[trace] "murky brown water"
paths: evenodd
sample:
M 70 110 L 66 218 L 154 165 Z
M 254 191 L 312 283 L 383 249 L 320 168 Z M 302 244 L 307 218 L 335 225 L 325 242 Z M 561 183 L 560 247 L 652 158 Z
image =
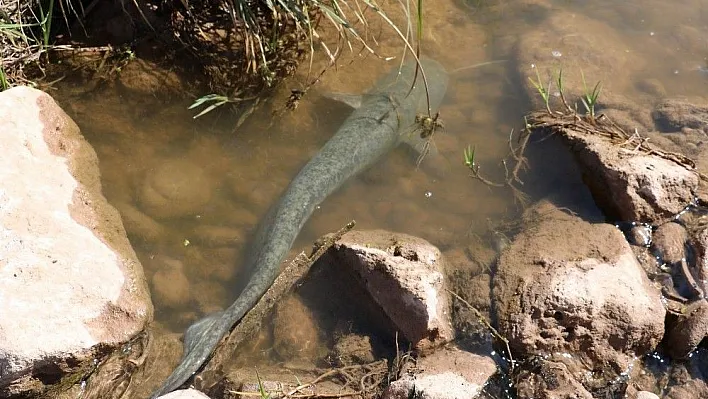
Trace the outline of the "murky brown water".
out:
M 483 174 L 500 181 L 504 175 L 500 160 L 507 155 L 509 131 L 522 126 L 523 115 L 531 106 L 518 71 L 531 66 L 521 64 L 528 46 L 553 49 L 548 62 L 562 64 L 569 55 L 586 62 L 566 67 L 583 69 L 591 81 L 602 79 L 609 99 L 621 97 L 645 108 L 664 96 L 705 96 L 708 80 L 708 4 L 703 1 L 603 1 L 597 2 L 525 0 L 515 1 L 456 0 L 428 3 L 424 52 L 442 62 L 451 71 L 488 61 L 506 61 L 451 73 L 449 89 L 440 113 L 446 128 L 434 136 L 436 151 L 416 170 L 416 155 L 401 147 L 324 202 L 305 227 L 292 251 L 301 251 L 316 238 L 356 219 L 358 230 L 379 228 L 421 236 L 449 253 L 460 253 L 476 235 L 485 237 L 492 222 L 514 218 L 520 209 L 508 189 L 490 188 L 471 178 L 463 163 L 463 148 L 475 144 Z M 176 333 L 204 314 L 228 306 L 233 299 L 232 286 L 253 229 L 290 180 L 338 128 L 349 110 L 320 95 L 325 91 L 359 93 L 392 66 L 373 57 L 363 60 L 345 55 L 338 74 L 330 70 L 295 111 L 271 122 L 270 108 L 259 111 L 234 135 L 231 131 L 231 121 L 210 115 L 193 121 L 188 102 L 163 102 L 121 86 L 110 92 L 71 94 L 68 85 L 56 95 L 79 125 L 100 156 L 105 196 L 122 211 L 134 246 L 144 266 L 153 291 L 157 320 Z M 570 156 L 552 141 L 532 144 L 528 150 L 531 170 L 524 174 L 525 190 L 533 199 L 552 198 L 559 204 L 596 218 L 598 214 L 573 167 Z M 537 35 L 554 18 L 588 27 L 586 38 L 577 34 Z M 621 61 L 622 69 L 608 76 L 591 76 L 594 65 Z M 583 39 L 606 51 L 607 59 L 582 56 Z M 393 39 L 382 40 L 381 54 L 401 54 Z M 294 89 L 304 80 L 305 70 L 289 85 Z M 283 91 L 274 104 L 283 104 Z M 541 44 L 528 40 L 543 37 Z

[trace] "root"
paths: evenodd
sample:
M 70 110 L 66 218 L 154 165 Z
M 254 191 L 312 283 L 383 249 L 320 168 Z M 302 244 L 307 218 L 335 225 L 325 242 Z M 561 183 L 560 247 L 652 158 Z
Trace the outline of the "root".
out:
M 524 184 L 519 175 L 520 171 L 528 169 L 528 162 L 524 155 L 530 135 L 529 131 L 525 130 L 521 133 L 518 139 L 518 147 L 514 147 L 512 137 L 513 139 L 514 129 L 510 133 L 508 142 L 509 146 L 509 156 L 513 161 L 513 166 L 510 170 L 509 165 L 506 159 L 501 160 L 505 170 L 505 180 L 501 183 L 495 182 L 483 176 L 480 172 L 480 165 L 473 163 L 469 166 L 472 173 L 472 177 L 480 181 L 487 186 L 500 188 L 505 187 L 510 188 L 515 199 L 524 209 L 528 204 L 529 200 L 529 196 L 518 187 Z
M 486 319 L 477 309 L 468 302 L 461 297 L 456 293 L 448 289 L 445 290 L 466 306 L 470 310 L 474 313 L 480 323 L 484 325 L 494 337 L 503 343 L 505 347 L 509 362 L 509 374 L 512 374 L 514 370 L 514 360 L 510 348 L 508 340 L 499 333 Z

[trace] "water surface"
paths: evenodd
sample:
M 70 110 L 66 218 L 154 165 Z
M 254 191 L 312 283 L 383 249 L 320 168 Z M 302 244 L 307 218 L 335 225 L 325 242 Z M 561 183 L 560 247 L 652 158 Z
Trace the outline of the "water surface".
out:
M 586 2 L 563 0 L 488 1 L 460 0 L 426 4 L 424 53 L 442 62 L 451 72 L 448 94 L 439 112 L 446 128 L 434 134 L 434 150 L 417 169 L 416 155 L 402 146 L 324 202 L 309 221 L 293 248 L 293 253 L 306 249 L 313 240 L 356 219 L 358 229 L 383 229 L 421 236 L 455 258 L 453 267 L 467 271 L 469 259 L 458 257 L 482 236 L 483 243 L 500 221 L 514 220 L 522 209 L 508 189 L 489 187 L 472 178 L 463 163 L 463 149 L 473 144 L 483 174 L 499 182 L 505 177 L 501 160 L 508 156 L 510 131 L 523 127 L 523 115 L 533 107 L 524 75 L 532 48 L 549 48 L 533 63 L 562 66 L 565 59 L 574 60 L 567 68 L 581 68 L 591 80 L 603 80 L 608 101 L 623 101 L 645 110 L 665 96 L 706 96 L 708 7 L 703 1 L 612 1 Z M 155 301 L 157 321 L 176 333 L 204 314 L 228 306 L 234 298 L 233 286 L 256 224 L 292 178 L 335 132 L 350 110 L 326 97 L 323 92 L 359 93 L 398 62 L 346 54 L 339 60 L 339 71 L 329 70 L 295 110 L 273 119 L 272 110 L 283 105 L 288 89 L 301 87 L 308 72 L 303 69 L 275 98 L 272 104 L 257 111 L 235 134 L 232 117 L 210 115 L 193 121 L 188 101 L 166 101 L 120 88 L 96 94 L 58 94 L 100 157 L 104 194 L 128 218 L 136 219 L 143 230 L 132 229 L 131 240 L 146 270 Z M 530 169 L 521 176 L 531 202 L 546 197 L 587 217 L 601 219 L 568 154 L 556 141 L 534 139 L 527 151 Z M 150 183 L 201 204 L 183 212 L 166 212 L 185 204 L 166 201 L 163 208 L 148 205 Z M 381 39 L 380 54 L 395 55 L 402 51 L 394 39 Z M 593 28 L 582 33 L 565 34 L 563 24 Z M 620 61 L 622 69 L 609 74 L 598 66 Z M 314 67 L 325 65 L 321 53 Z M 493 61 L 501 61 L 474 68 L 462 68 Z M 185 175 L 194 180 L 184 184 Z

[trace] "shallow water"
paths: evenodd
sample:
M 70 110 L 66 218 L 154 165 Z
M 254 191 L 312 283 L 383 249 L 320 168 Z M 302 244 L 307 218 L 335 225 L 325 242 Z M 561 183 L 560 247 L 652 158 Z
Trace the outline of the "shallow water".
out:
M 708 77 L 706 73 L 708 5 L 701 1 L 616 1 L 586 2 L 563 0 L 487 1 L 461 0 L 436 2 L 426 13 L 425 53 L 443 63 L 449 71 L 491 61 L 500 62 L 452 73 L 448 92 L 440 112 L 446 128 L 434 135 L 435 151 L 416 169 L 416 155 L 402 146 L 325 201 L 304 228 L 293 249 L 293 253 L 306 249 L 313 240 L 355 219 L 359 230 L 381 228 L 426 238 L 447 253 L 461 253 L 477 237 L 487 237 L 498 221 L 515 219 L 521 209 L 507 188 L 491 188 L 472 178 L 463 163 L 463 148 L 474 145 L 484 175 L 498 181 L 505 177 L 501 159 L 507 156 L 509 132 L 523 126 L 523 116 L 532 106 L 519 71 L 529 66 L 523 65 L 524 37 L 531 37 L 555 18 L 592 27 L 587 36 L 613 60 L 622 59 L 623 70 L 608 77 L 588 75 L 603 59 L 568 53 L 583 50 L 575 33 L 546 39 L 540 46 L 549 46 L 548 63 L 560 62 L 572 55 L 588 63 L 580 66 L 592 81 L 602 79 L 609 99 L 622 98 L 646 109 L 664 96 L 704 96 Z M 130 238 L 145 268 L 154 296 L 157 321 L 178 333 L 203 314 L 228 306 L 234 298 L 233 285 L 253 229 L 293 176 L 339 127 L 349 111 L 321 94 L 327 92 L 360 92 L 397 62 L 384 63 L 372 56 L 364 60 L 344 55 L 338 73 L 330 70 L 302 101 L 298 109 L 273 120 L 270 106 L 259 110 L 234 135 L 228 115 L 192 119 L 187 102 L 166 102 L 122 88 L 87 95 L 66 83 L 56 96 L 78 123 L 100 157 L 105 195 L 122 213 L 139 211 L 153 218 L 146 230 L 133 230 Z M 521 176 L 532 201 L 547 197 L 591 219 L 601 219 L 567 152 L 553 140 L 534 140 L 527 150 L 531 168 Z M 194 200 L 197 205 L 185 211 L 173 210 L 183 205 L 167 200 L 161 208 L 146 194 L 149 184 Z M 391 39 L 382 41 L 381 54 L 400 54 Z M 306 79 L 304 70 L 289 85 L 295 89 Z M 282 107 L 286 90 L 282 90 L 272 103 Z M 453 266 L 464 270 L 465 261 Z M 184 175 L 194 180 L 184 184 Z

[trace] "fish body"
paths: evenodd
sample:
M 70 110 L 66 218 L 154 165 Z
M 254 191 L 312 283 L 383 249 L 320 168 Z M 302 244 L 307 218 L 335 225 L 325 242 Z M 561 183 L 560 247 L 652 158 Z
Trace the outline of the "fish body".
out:
M 154 398 L 176 389 L 189 379 L 203 365 L 218 343 L 245 314 L 252 308 L 272 284 L 280 270 L 280 266 L 293 244 L 298 234 L 317 206 L 350 178 L 370 166 L 400 143 L 408 127 L 414 124 L 418 114 L 428 114 L 425 88 L 419 71 L 415 87 L 411 90 L 415 64 L 411 61 L 401 69 L 397 68 L 377 82 L 373 89 L 362 97 L 360 106 L 348 117 L 337 132 L 303 168 L 291 182 L 279 200 L 270 210 L 267 217 L 262 221 L 247 262 L 251 277 L 241 294 L 229 308 L 209 315 L 190 326 L 184 334 L 185 349 L 180 363 L 160 388 L 153 394 Z M 440 105 L 447 88 L 448 78 L 445 69 L 434 60 L 422 59 L 421 63 L 427 76 L 430 108 L 435 110 Z

